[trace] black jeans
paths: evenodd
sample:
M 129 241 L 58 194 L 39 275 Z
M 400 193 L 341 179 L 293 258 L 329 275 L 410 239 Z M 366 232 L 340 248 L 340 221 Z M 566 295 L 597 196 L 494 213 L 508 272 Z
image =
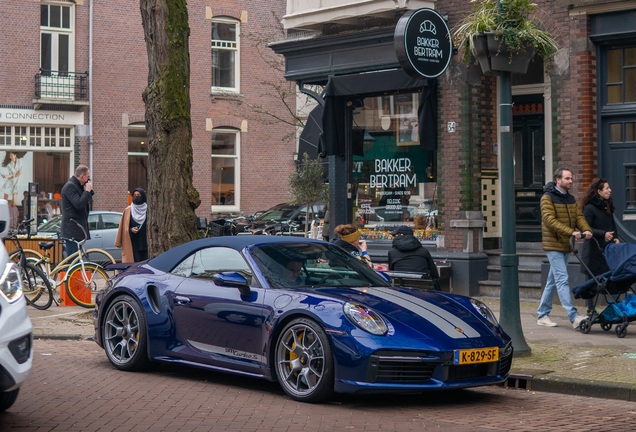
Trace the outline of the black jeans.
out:
M 75 241 L 66 240 L 65 243 L 66 254 L 65 257 L 67 257 L 77 252 L 78 250 L 78 245 Z
M 134 262 L 140 262 L 148 259 L 148 252 L 147 250 L 141 251 L 139 251 L 134 248 L 133 247 Z

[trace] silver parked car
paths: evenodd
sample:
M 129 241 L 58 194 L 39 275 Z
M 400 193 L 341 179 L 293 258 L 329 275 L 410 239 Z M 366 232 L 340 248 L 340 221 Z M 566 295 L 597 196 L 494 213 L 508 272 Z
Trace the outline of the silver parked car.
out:
M 98 248 L 107 251 L 117 262 L 121 262 L 121 249 L 114 246 L 122 214 L 121 212 L 101 211 L 94 211 L 89 213 L 88 220 L 88 224 L 91 239 L 87 241 L 84 246 L 87 249 Z M 57 216 L 52 219 L 42 224 L 38 228 L 38 235 L 51 235 L 55 236 L 59 235 L 62 220 L 62 216 Z

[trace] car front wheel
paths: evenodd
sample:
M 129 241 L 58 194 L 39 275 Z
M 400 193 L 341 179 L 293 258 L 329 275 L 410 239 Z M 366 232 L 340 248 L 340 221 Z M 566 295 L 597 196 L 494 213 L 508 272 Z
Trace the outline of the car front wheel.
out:
M 319 324 L 310 319 L 299 318 L 290 322 L 283 330 L 277 342 L 275 355 L 277 378 L 286 393 L 295 400 L 306 402 L 317 402 L 328 398 L 333 392 L 334 381 L 333 358 L 331 346 L 327 336 Z
M 102 324 L 102 332 L 104 345 L 107 356 L 111 363 L 120 370 L 135 371 L 146 369 L 150 364 L 147 354 L 147 346 L 146 323 L 144 312 L 135 299 L 128 295 L 123 295 L 115 299 L 109 306 Z
M 15 389 L 15 390 L 7 392 L 0 392 L 0 413 L 11 407 L 17 398 L 19 390 L 20 389 Z

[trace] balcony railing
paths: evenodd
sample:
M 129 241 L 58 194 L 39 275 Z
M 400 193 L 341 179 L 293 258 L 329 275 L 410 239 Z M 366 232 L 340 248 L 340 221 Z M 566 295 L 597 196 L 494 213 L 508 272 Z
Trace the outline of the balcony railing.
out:
M 35 99 L 61 99 L 71 101 L 88 101 L 88 72 L 82 73 L 75 72 L 55 71 L 40 69 L 40 72 L 35 75 Z

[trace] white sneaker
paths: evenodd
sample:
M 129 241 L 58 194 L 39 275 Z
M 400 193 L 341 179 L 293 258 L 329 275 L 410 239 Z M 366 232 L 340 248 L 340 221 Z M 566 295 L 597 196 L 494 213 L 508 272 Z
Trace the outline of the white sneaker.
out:
M 553 321 L 547 315 L 537 320 L 537 325 L 542 326 L 552 327 L 556 327 L 557 325 L 557 323 Z
M 574 329 L 579 329 L 581 322 L 589 318 L 587 316 L 583 316 L 579 315 L 577 316 L 576 316 L 572 324 Z

